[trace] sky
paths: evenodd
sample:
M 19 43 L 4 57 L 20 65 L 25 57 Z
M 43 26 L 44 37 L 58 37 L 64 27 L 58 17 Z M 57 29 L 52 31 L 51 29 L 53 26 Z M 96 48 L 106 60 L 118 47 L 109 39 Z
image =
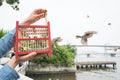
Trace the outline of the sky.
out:
M 120 36 L 119 38 L 120 31 L 119 29 L 120 25 L 120 0 L 20 0 L 20 4 L 19 6 L 20 10 L 18 11 L 13 10 L 10 6 L 5 3 L 0 7 L 0 28 L 4 28 L 6 30 L 12 30 L 14 27 L 15 29 L 16 21 L 22 22 L 34 9 L 41 8 L 47 9 L 48 13 L 47 14 L 47 20 L 50 21 L 51 33 L 51 37 L 52 39 L 56 37 L 60 37 L 64 40 L 59 44 L 67 44 L 69 43 L 75 45 L 81 45 L 81 43 L 80 39 L 76 39 L 75 35 L 82 35 L 87 31 L 97 31 L 98 33 L 94 35 L 90 38 L 88 40 L 88 45 L 120 45 Z M 44 24 L 44 19 L 42 19 L 33 24 L 35 24 L 39 25 L 40 24 Z M 108 25 L 108 23 L 111 23 L 111 25 Z M 88 15 L 89 17 L 89 18 L 87 17 Z

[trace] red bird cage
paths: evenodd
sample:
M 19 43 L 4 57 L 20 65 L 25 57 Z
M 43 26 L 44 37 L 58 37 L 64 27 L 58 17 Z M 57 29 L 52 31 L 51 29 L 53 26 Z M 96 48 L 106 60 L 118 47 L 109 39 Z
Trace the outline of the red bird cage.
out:
M 16 54 L 16 58 L 17 58 L 21 55 L 29 54 L 31 52 L 37 52 L 38 56 L 40 54 L 47 54 L 51 56 L 52 54 L 52 45 L 50 31 L 50 21 L 49 23 L 48 21 L 46 25 L 20 25 L 18 21 L 16 21 L 16 34 L 15 32 L 16 37 L 15 48 L 14 47 Z

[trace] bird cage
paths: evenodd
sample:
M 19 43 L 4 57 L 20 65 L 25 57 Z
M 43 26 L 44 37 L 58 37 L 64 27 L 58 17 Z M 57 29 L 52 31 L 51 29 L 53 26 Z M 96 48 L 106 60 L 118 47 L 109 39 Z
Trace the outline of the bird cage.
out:
M 16 37 L 15 48 L 14 48 L 16 53 L 16 57 L 20 57 L 18 56 L 28 54 L 31 52 L 35 52 L 39 55 L 40 54 L 47 54 L 51 56 L 52 52 L 52 45 L 50 31 L 50 22 L 46 22 L 48 23 L 45 25 L 20 25 L 18 20 L 17 22 L 16 20 L 16 34 L 15 32 Z

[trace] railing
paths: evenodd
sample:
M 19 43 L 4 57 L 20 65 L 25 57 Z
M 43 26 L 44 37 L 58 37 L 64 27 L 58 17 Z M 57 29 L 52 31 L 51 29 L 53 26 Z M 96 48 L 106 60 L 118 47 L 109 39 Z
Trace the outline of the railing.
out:
M 120 47 L 119 45 L 74 45 L 72 46 L 81 47 Z
M 104 54 L 114 56 L 118 53 L 118 49 L 120 49 L 120 46 L 116 45 L 85 45 L 87 46 L 83 45 L 72 45 L 75 46 L 77 48 L 76 53 L 78 55 L 85 55 L 90 56 L 92 54 L 96 54 L 94 55 L 100 54 Z

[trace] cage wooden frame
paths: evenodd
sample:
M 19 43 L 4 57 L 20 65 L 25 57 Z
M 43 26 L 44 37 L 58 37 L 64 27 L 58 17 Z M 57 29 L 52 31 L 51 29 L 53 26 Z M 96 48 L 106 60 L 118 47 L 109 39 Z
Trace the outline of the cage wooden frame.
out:
M 35 52 L 39 55 L 40 54 L 47 54 L 51 56 L 52 54 L 52 44 L 51 39 L 50 26 L 50 22 L 48 21 L 46 25 L 20 25 L 18 20 L 17 22 L 16 20 L 16 30 L 15 37 L 16 35 L 15 40 L 15 45 L 14 49 L 16 53 L 16 58 L 17 58 L 22 55 L 29 54 L 31 52 Z M 39 29 L 38 32 L 38 34 L 42 35 L 41 34 L 43 33 L 40 33 L 42 29 L 48 30 L 46 31 L 47 37 L 42 37 L 38 38 L 32 37 L 33 38 L 25 37 L 18 37 L 20 36 L 19 31 L 21 30 L 22 32 L 25 28 L 25 31 L 27 31 L 27 29 L 33 30 L 34 32 L 34 29 Z M 22 42 L 22 41 L 26 43 L 28 43 L 24 41 L 36 41 L 36 43 L 39 42 L 42 42 L 40 43 L 44 42 L 45 46 L 48 46 L 43 49 L 41 48 L 39 49 L 35 49 L 36 48 L 37 48 L 36 46 L 35 48 L 30 50 L 27 49 L 26 51 L 22 50 L 21 52 L 20 49 L 20 44 L 19 46 L 20 42 Z M 31 34 L 28 35 L 32 35 L 32 31 Z M 29 33 L 24 33 L 27 34 Z M 39 43 L 37 44 L 40 45 Z

